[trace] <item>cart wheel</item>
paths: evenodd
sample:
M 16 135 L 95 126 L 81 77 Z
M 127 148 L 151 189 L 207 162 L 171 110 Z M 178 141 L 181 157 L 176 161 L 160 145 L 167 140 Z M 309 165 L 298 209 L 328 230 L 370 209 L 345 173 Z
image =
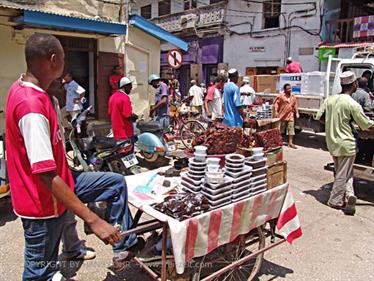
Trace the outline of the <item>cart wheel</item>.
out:
M 205 256 L 200 260 L 198 261 L 200 265 L 199 269 L 191 276 L 191 281 L 196 281 L 201 280 L 213 273 L 238 260 L 250 255 L 255 252 L 265 247 L 265 236 L 261 226 L 249 232 L 248 234 L 239 236 L 236 240 L 231 243 L 222 246 L 211 253 Z M 234 280 L 253 280 L 260 270 L 264 254 L 263 252 L 254 258 L 241 265 L 240 266 L 229 270 L 213 280 L 219 281 Z

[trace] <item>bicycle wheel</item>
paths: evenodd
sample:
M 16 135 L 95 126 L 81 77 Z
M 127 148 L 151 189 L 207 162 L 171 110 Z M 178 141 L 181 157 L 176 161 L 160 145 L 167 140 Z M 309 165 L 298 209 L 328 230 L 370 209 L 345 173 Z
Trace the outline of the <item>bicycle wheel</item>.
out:
M 195 120 L 190 120 L 183 124 L 183 125 L 180 129 L 179 133 L 181 140 L 183 144 L 187 149 L 192 148 L 192 142 L 195 138 L 199 136 L 205 132 L 205 129 L 203 125 L 199 122 Z
M 265 247 L 265 236 L 261 226 L 249 232 L 248 234 L 239 236 L 236 240 L 231 243 L 221 246 L 211 253 L 205 256 L 200 260 L 198 260 L 199 269 L 191 276 L 191 280 L 196 281 L 201 280 L 211 274 L 216 272 L 221 269 Z M 227 271 L 212 280 L 218 281 L 235 280 L 249 281 L 253 280 L 260 270 L 264 254 L 263 252 L 243 264 Z

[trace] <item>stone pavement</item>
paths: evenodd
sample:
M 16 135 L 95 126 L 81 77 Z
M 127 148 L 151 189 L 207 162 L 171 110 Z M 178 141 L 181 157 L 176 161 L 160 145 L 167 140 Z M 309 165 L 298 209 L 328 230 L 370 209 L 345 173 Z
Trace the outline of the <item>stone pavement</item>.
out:
M 374 280 L 374 245 L 373 241 L 374 233 L 374 183 L 356 182 L 356 191 L 359 197 L 356 216 L 352 217 L 345 216 L 339 211 L 331 209 L 325 205 L 333 177 L 332 173 L 323 170 L 323 166 L 331 160 L 328 152 L 323 149 L 323 136 L 303 133 L 297 136 L 297 143 L 301 145 L 296 151 L 285 148 L 285 158 L 288 162 L 288 177 L 296 201 L 304 235 L 292 245 L 284 244 L 265 253 L 265 257 L 259 278 L 260 281 L 280 280 L 309 281 L 340 281 L 353 280 L 357 281 Z M 0 271 L 1 280 L 20 280 L 23 263 L 23 237 L 20 219 L 15 217 L 6 201 L 0 200 L 0 258 L 1 262 Z M 80 221 L 78 228 L 82 238 L 87 240 L 87 245 L 95 248 L 98 256 L 95 260 L 78 264 L 79 270 L 73 280 L 102 280 L 113 281 L 117 280 L 146 281 L 151 280 L 138 269 L 132 269 L 120 275 L 115 275 L 107 268 L 111 263 L 111 248 L 104 245 L 92 235 L 86 237 L 83 233 L 83 226 Z

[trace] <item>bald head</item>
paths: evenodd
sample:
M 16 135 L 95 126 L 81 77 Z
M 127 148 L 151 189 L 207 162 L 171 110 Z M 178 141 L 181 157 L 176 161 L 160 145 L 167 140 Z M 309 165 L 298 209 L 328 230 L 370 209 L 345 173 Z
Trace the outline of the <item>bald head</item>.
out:
M 64 68 L 64 52 L 60 42 L 56 37 L 52 35 L 39 33 L 35 33 L 29 37 L 26 43 L 25 49 L 25 53 L 26 61 L 28 72 L 32 73 L 38 80 L 46 80 L 41 83 L 48 85 L 55 79 L 61 76 Z
M 28 68 L 32 68 L 32 65 L 35 61 L 43 59 L 48 59 L 54 54 L 56 54 L 61 51 L 61 45 L 59 41 L 55 36 L 47 34 L 39 33 L 35 33 L 29 37 L 26 43 L 25 52 L 26 61 Z

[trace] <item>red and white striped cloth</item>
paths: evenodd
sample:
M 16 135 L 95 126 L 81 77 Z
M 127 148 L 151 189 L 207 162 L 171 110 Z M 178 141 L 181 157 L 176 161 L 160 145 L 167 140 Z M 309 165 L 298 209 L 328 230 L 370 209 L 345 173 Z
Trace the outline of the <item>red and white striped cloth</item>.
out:
M 144 211 L 154 217 L 163 221 L 168 221 L 173 248 L 174 257 L 177 273 L 181 275 L 184 271 L 185 263 L 196 257 L 202 256 L 212 251 L 218 247 L 234 240 L 238 235 L 247 233 L 252 229 L 259 226 L 272 219 L 278 218 L 277 231 L 290 243 L 302 235 L 301 229 L 294 200 L 288 184 L 284 184 L 253 197 L 223 207 L 200 215 L 181 222 L 160 213 L 149 206 L 143 206 Z

